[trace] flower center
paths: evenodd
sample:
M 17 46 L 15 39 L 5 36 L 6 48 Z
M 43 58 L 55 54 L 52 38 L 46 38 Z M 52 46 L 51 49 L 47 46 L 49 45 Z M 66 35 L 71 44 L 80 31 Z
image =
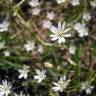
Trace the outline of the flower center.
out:
M 58 32 L 58 36 L 61 37 L 63 36 L 63 32 L 61 31 L 62 32 Z

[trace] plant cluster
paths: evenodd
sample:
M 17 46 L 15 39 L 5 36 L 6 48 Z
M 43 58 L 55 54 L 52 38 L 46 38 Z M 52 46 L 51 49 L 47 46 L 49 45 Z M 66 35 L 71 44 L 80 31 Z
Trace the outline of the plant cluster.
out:
M 95 90 L 96 88 L 96 0 L 0 0 L 0 96 L 96 96 Z

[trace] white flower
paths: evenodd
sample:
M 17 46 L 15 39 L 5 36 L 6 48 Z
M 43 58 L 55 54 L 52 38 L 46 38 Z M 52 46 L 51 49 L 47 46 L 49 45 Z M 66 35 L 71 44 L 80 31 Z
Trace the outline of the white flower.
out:
M 26 45 L 25 43 L 24 46 L 26 50 L 27 52 L 28 50 L 28 52 L 33 50 L 35 47 L 35 42 L 33 41 L 27 41 Z
M 45 73 L 47 72 L 45 70 L 41 70 L 41 71 L 38 69 L 35 70 L 35 71 L 37 75 L 33 76 L 35 77 L 33 78 L 37 80 L 37 83 L 43 82 L 41 81 L 44 80 L 46 76 Z
M 83 18 L 86 22 L 87 21 L 91 20 L 91 15 L 89 13 L 85 13 L 83 14 Z
M 64 75 L 65 76 L 61 77 L 59 81 L 57 82 L 59 83 L 53 82 L 52 82 L 54 86 L 54 87 L 51 88 L 55 91 L 62 91 L 60 92 L 64 91 L 64 88 L 65 90 L 70 81 L 70 79 L 66 80 L 66 76 Z
M 89 95 L 94 87 L 85 82 L 81 84 L 81 89 L 86 91 L 87 95 L 88 93 Z
M 92 1 L 90 1 L 90 5 L 94 8 L 96 7 L 96 0 Z
M 88 34 L 88 28 L 87 28 L 85 23 L 77 23 L 74 25 L 74 29 L 78 32 L 80 37 L 87 36 Z
M 51 20 L 55 17 L 55 14 L 52 12 L 47 12 L 47 18 Z
M 37 7 L 39 4 L 39 0 L 30 0 L 29 3 L 29 5 L 33 7 Z
M 52 23 L 50 20 L 44 20 L 43 23 L 43 27 L 44 29 L 48 28 L 49 29 L 51 27 Z
M 76 48 L 74 45 L 70 45 L 69 50 L 70 54 L 75 54 Z
M 43 46 L 41 45 L 39 45 L 37 51 L 42 54 L 43 52 Z
M 70 3 L 74 6 L 76 6 L 80 4 L 80 0 L 70 0 Z
M 66 0 L 56 0 L 58 4 L 64 3 Z
M 64 43 L 65 43 L 65 37 L 70 37 L 72 35 L 66 32 L 70 31 L 71 28 L 65 28 L 65 21 L 62 25 L 61 22 L 60 23 L 59 21 L 58 26 L 57 28 L 53 26 L 50 27 L 50 30 L 53 34 L 50 36 L 52 41 L 54 41 L 58 40 L 58 42 L 59 44 Z
M 32 15 L 38 15 L 40 12 L 41 11 L 40 8 L 36 8 L 38 7 L 32 9 Z
M 5 80 L 3 80 L 2 83 L 2 85 L 0 85 L 0 96 L 9 96 L 10 92 L 11 94 L 11 89 L 12 87 L 10 83 L 9 83 Z
M 3 52 L 5 56 L 6 57 L 10 56 L 10 52 L 11 51 L 7 50 Z
M 0 32 L 3 32 L 8 30 L 9 23 L 6 19 L 1 23 L 0 24 Z
M 23 68 L 22 69 L 18 69 L 19 74 L 20 73 L 18 77 L 19 79 L 24 78 L 25 80 L 28 76 L 29 68 L 29 66 L 23 65 Z
M 5 42 L 0 42 L 0 49 L 4 48 L 5 44 Z

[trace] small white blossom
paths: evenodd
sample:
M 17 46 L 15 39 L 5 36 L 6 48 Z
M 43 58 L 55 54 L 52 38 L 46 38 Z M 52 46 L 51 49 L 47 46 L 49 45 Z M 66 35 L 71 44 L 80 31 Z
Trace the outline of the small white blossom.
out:
M 59 83 L 53 82 L 52 82 L 54 86 L 54 87 L 51 88 L 56 92 L 56 91 L 60 91 L 60 92 L 64 91 L 64 88 L 65 90 L 70 81 L 70 79 L 66 80 L 66 76 L 64 75 L 65 76 L 61 77 L 59 81 L 57 82 Z
M 88 30 L 89 32 L 88 28 L 87 28 L 85 23 L 76 23 L 74 26 L 74 28 L 78 33 L 80 37 L 87 36 L 88 34 Z
M 4 48 L 5 44 L 5 42 L 0 42 L 0 49 Z
M 80 4 L 80 0 L 70 0 L 70 3 L 74 6 L 76 6 Z
M 66 0 L 56 0 L 58 4 L 64 3 Z
M 94 87 L 90 85 L 87 83 L 82 83 L 81 85 L 81 89 L 86 91 L 87 95 L 88 93 L 89 95 Z
M 96 7 L 96 0 L 92 1 L 90 1 L 90 5 L 94 8 Z
M 28 52 L 33 50 L 35 47 L 35 42 L 33 41 L 27 41 L 26 45 L 25 43 L 24 46 L 26 50 L 27 52 L 28 50 Z
M 89 13 L 85 13 L 83 14 L 83 18 L 86 22 L 87 21 L 91 20 L 91 15 Z
M 65 43 L 65 39 L 66 37 L 70 37 L 72 35 L 66 32 L 69 32 L 71 28 L 65 28 L 65 22 L 62 24 L 60 21 L 58 24 L 58 27 L 54 27 L 53 24 L 50 28 L 50 30 L 53 34 L 50 36 L 52 41 L 54 41 L 58 40 L 58 42 L 59 44 L 64 43 Z
M 37 7 L 39 4 L 39 0 L 30 0 L 29 3 L 29 5 L 33 7 Z
M 11 92 L 11 88 L 12 88 L 11 84 L 6 81 L 8 80 L 3 80 L 2 83 L 2 85 L 0 85 L 0 96 L 9 96 L 9 95 Z
M 25 80 L 28 76 L 29 68 L 29 66 L 23 65 L 23 68 L 22 69 L 18 69 L 19 74 L 20 73 L 18 77 L 19 79 L 24 78 Z
M 38 7 L 32 9 L 32 15 L 39 15 L 40 11 L 41 11 L 40 8 L 36 8 Z
M 70 54 L 75 54 L 76 48 L 74 45 L 70 45 L 69 50 Z
M 41 71 L 38 69 L 35 70 L 35 71 L 37 75 L 33 76 L 35 77 L 33 78 L 37 80 L 37 83 L 43 82 L 41 81 L 44 80 L 46 76 L 45 73 L 47 72 L 45 70 L 41 70 Z
M 53 19 L 55 16 L 54 12 L 47 12 L 47 18 L 51 20 L 53 20 Z
M 43 27 L 44 29 L 48 28 L 49 29 L 51 27 L 52 23 L 50 20 L 44 20 L 43 23 Z
M 7 50 L 3 52 L 5 56 L 6 57 L 10 56 L 10 52 L 11 51 Z
M 42 54 L 43 52 L 43 46 L 41 45 L 39 45 L 37 51 Z
M 0 24 L 0 32 L 3 32 L 8 30 L 9 23 L 6 19 L 1 23 Z

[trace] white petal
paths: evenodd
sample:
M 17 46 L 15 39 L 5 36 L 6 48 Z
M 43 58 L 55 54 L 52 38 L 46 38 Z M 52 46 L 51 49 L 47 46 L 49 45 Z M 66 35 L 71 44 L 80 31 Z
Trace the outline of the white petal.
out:
M 79 36 L 82 37 L 85 35 L 81 33 L 80 32 Z
M 58 41 L 59 44 L 63 43 L 62 42 L 62 38 L 59 38 Z
M 61 38 L 63 43 L 65 42 L 65 38 L 63 37 Z
M 4 92 L 0 92 L 0 96 L 4 96 Z
M 17 71 L 20 73 L 24 72 L 20 69 Z
M 24 79 L 28 78 L 27 77 L 27 74 L 24 74 Z
M 54 87 L 52 88 L 54 91 L 58 91 L 62 89 L 59 87 Z
M 40 77 L 36 75 L 35 77 L 34 75 L 34 79 L 39 79 Z
M 89 94 L 91 93 L 91 91 L 88 87 L 88 89 L 86 89 L 86 93 Z
M 64 32 L 64 33 L 68 32 L 71 28 L 67 28 Z
M 54 41 L 58 39 L 59 37 L 58 38 L 57 36 L 50 39 L 53 41 Z
M 52 35 L 49 36 L 51 37 L 55 37 L 59 35 L 52 34 Z
M 76 23 L 74 26 L 75 31 L 76 30 L 80 30 L 81 28 L 81 24 L 80 23 Z
M 88 34 L 88 32 L 85 32 L 85 36 L 89 35 Z
M 23 76 L 23 74 L 20 74 L 18 77 L 20 80 Z
M 66 76 L 64 74 L 63 79 L 64 80 L 66 80 Z
M 62 36 L 66 37 L 70 37 L 72 35 L 70 34 L 66 34 Z
M 39 83 L 43 80 L 41 79 L 40 79 L 36 82 Z
M 62 29 L 62 27 L 61 22 L 58 22 L 58 30 L 61 31 Z
M 61 86 L 57 83 L 53 82 L 52 81 L 53 85 L 60 87 Z
M 90 86 L 91 89 L 94 89 L 94 86 Z
M 52 26 L 51 27 L 50 29 L 52 33 L 57 34 L 58 34 L 58 29 L 56 27 Z
M 62 31 L 64 31 L 65 27 L 65 22 L 63 22 L 62 27 Z
M 37 69 L 35 70 L 37 74 L 40 74 L 40 70 Z

